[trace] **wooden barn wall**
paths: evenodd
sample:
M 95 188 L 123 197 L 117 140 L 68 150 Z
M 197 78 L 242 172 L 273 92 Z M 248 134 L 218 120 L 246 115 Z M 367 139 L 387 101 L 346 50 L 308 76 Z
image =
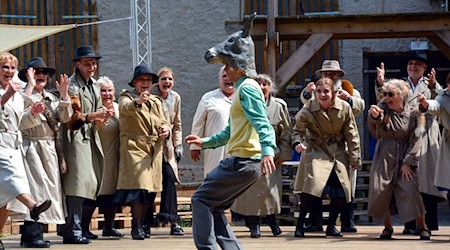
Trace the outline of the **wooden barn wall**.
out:
M 313 12 L 334 12 L 338 11 L 338 0 L 278 0 L 278 16 L 293 16 L 307 14 Z M 288 87 L 302 88 L 305 82 L 309 80 L 316 70 L 320 68 L 324 59 L 338 59 L 338 53 L 339 49 L 337 40 L 330 40 L 330 42 L 325 45 L 290 81 Z M 277 68 L 279 68 L 289 57 L 293 53 L 301 46 L 304 41 L 299 40 L 293 41 L 282 40 L 281 42 L 280 49 L 278 49 Z M 244 0 L 243 8 L 243 14 L 246 15 L 256 12 L 261 15 L 266 15 L 267 13 L 268 0 Z M 257 71 L 267 73 L 267 56 L 265 42 L 258 39 L 255 43 Z M 284 96 L 284 91 L 280 90 L 279 94 Z
M 95 0 L 0 0 L 0 22 L 3 24 L 26 25 L 57 25 L 77 23 L 84 23 L 97 21 L 97 12 Z M 23 67 L 25 62 L 34 57 L 41 56 L 48 65 L 56 68 L 58 74 L 63 73 L 72 74 L 74 65 L 71 61 L 74 57 L 76 48 L 80 46 L 89 44 L 97 48 L 97 30 L 95 25 L 88 25 L 56 34 L 51 37 L 44 38 L 11 51 L 19 60 L 19 66 Z M 3 34 L 4 38 L 5 40 L 7 35 Z

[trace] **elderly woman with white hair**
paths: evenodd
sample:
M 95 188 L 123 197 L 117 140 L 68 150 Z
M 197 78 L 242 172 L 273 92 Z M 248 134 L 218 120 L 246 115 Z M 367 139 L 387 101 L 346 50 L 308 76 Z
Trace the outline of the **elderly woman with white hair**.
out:
M 96 207 L 102 207 L 105 221 L 103 229 L 102 236 L 113 237 L 122 237 L 125 235 L 114 228 L 114 221 L 117 205 L 113 203 L 113 197 L 116 191 L 118 178 L 119 160 L 119 118 L 118 103 L 115 102 L 115 89 L 113 81 L 110 78 L 103 76 L 96 81 L 100 88 L 100 93 L 103 107 L 107 110 L 114 110 L 114 115 L 111 116 L 103 120 L 97 120 L 96 125 L 99 135 L 104 155 L 104 169 L 102 179 L 103 181 L 96 200 L 85 200 L 83 206 L 83 216 L 81 224 L 83 230 L 89 230 L 89 224 Z
M 280 166 L 283 161 L 291 159 L 291 132 L 292 128 L 289 114 L 286 102 L 271 95 L 276 91 L 269 75 L 259 73 L 255 79 L 261 87 L 265 99 L 267 115 L 272 126 L 274 128 L 276 140 L 275 161 L 277 168 L 271 175 L 262 175 L 255 184 L 250 187 L 247 191 L 236 199 L 231 209 L 234 212 L 248 216 L 249 225 L 252 238 L 259 238 L 261 234 L 260 231 L 260 219 L 265 216 L 274 236 L 280 235 L 282 232 L 276 221 L 275 215 L 280 213 L 281 208 L 282 175 Z
M 384 219 L 384 228 L 379 239 L 392 239 L 393 229 L 390 219 L 391 200 L 394 198 L 402 223 L 415 219 L 419 228 L 420 240 L 430 240 L 430 234 L 424 219 L 425 209 L 419 189 L 417 169 L 421 144 L 421 138 L 424 131 L 412 106 L 406 101 L 410 90 L 407 81 L 392 79 L 383 84 L 383 98 L 378 105 L 372 105 L 369 110 L 368 122 L 369 127 L 376 137 L 377 142 L 370 174 L 368 215 L 376 219 Z

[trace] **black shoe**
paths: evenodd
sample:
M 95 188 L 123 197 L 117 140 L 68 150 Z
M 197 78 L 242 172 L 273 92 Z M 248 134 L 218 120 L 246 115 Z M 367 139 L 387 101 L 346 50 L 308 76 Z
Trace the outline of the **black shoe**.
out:
M 260 230 L 260 225 L 251 225 L 250 227 L 250 231 L 251 235 L 250 233 L 251 238 L 260 238 L 261 235 Z
M 343 232 L 356 233 L 357 231 L 358 230 L 354 227 L 351 227 L 341 226 L 341 232 Z
M 404 235 L 418 235 L 416 231 L 417 231 L 416 229 L 412 229 L 404 228 L 403 232 L 401 233 Z
M 343 236 L 341 232 L 337 230 L 335 226 L 328 226 L 326 230 L 326 236 L 341 237 Z
M 87 230 L 83 230 L 82 235 L 84 238 L 92 240 L 98 239 L 98 236 L 92 233 L 91 231 Z
M 282 232 L 279 226 L 277 225 L 270 225 L 271 230 L 273 235 L 276 236 L 280 235 Z
M 84 237 L 74 237 L 72 238 L 64 238 L 63 240 L 63 244 L 87 244 L 91 243 L 91 240 L 87 239 Z
M 144 240 L 146 238 L 144 234 L 145 234 L 142 229 L 143 228 L 134 228 L 136 229 L 132 229 L 131 234 L 133 240 Z
M 321 226 L 315 226 L 312 225 L 308 226 L 304 228 L 304 232 L 323 232 L 323 227 Z
M 427 229 L 420 229 L 419 232 L 420 238 L 418 239 L 423 240 L 430 240 L 431 236 L 431 232 Z M 424 231 L 427 234 L 423 235 Z
M 118 229 L 113 228 L 111 229 L 104 229 L 102 232 L 102 236 L 107 237 L 120 237 L 118 238 L 124 237 L 124 234 L 117 230 Z
M 151 233 L 151 229 L 149 225 L 143 225 L 142 228 L 145 234 L 146 234 L 150 235 Z
M 170 235 L 177 235 L 179 236 L 184 235 L 184 230 L 177 224 L 172 224 L 171 227 Z
M 304 234 L 305 231 L 302 224 L 301 226 L 297 225 L 296 228 L 294 236 L 297 237 L 305 238 L 303 237 L 305 237 Z
M 35 240 L 37 241 L 25 242 L 21 242 L 20 245 L 25 248 L 48 248 L 50 247 L 50 243 L 48 241 L 40 240 Z
M 44 202 L 39 205 L 35 205 L 30 212 L 30 216 L 34 221 L 38 221 L 39 217 L 40 214 L 48 209 L 51 205 L 51 200 L 45 200 Z

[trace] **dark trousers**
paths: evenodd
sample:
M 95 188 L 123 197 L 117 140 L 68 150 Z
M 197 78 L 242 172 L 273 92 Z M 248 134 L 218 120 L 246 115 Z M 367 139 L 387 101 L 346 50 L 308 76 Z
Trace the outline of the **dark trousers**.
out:
M 231 250 L 234 249 L 243 249 L 233 232 L 223 212 L 230 207 L 236 198 L 246 191 L 252 185 L 257 181 L 260 175 L 260 161 L 247 158 L 231 157 L 220 162 L 219 166 L 213 169 L 206 177 L 203 183 L 197 190 L 191 199 L 192 203 L 193 221 L 192 219 L 193 229 L 193 237 L 197 249 L 217 249 L 217 244 L 223 249 Z
M 84 198 L 80 197 L 72 196 L 67 196 L 66 198 L 67 212 L 66 223 L 63 229 L 63 237 L 66 238 L 70 238 L 81 237 L 82 235 L 82 229 L 81 224 L 83 209 L 83 204 Z
M 162 171 L 163 180 L 162 185 L 163 185 L 163 189 L 161 193 L 161 197 L 160 210 L 158 216 L 158 220 L 161 222 L 168 223 L 168 222 L 172 223 L 176 223 L 179 219 L 177 213 L 177 195 L 175 181 L 176 183 L 176 177 L 170 164 L 164 161 Z
M 322 199 L 319 197 L 313 197 L 315 198 L 311 198 L 311 203 L 312 209 L 309 216 L 310 220 L 310 225 L 316 227 L 322 226 L 323 224 L 323 218 L 322 214 L 323 212 Z M 353 202 L 350 202 L 345 205 L 345 207 L 342 211 L 341 218 L 340 216 L 341 224 L 342 226 L 349 227 L 353 227 L 355 226 L 354 221 L 354 211 Z
M 44 228 L 42 223 L 28 221 L 24 221 L 24 223 L 21 229 L 21 242 L 34 242 L 39 240 L 43 240 L 43 238 Z

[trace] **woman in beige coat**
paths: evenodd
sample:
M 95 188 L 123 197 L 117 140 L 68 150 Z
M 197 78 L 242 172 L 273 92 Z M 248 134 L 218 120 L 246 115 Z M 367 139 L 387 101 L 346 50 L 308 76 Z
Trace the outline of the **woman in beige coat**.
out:
M 26 65 L 19 73 L 19 78 L 23 81 L 28 83 L 24 95 L 25 103 L 25 107 L 29 107 L 35 103 L 45 103 L 45 111 L 34 118 L 34 122 L 27 119 L 22 119 L 21 126 L 21 130 L 23 138 L 24 160 L 24 164 L 30 186 L 32 197 L 36 199 L 43 199 L 49 196 L 53 204 L 47 211 L 43 213 L 38 223 L 26 216 L 21 232 L 21 246 L 38 248 L 49 247 L 51 242 L 43 240 L 44 224 L 56 224 L 60 225 L 65 223 L 65 217 L 63 205 L 63 194 L 61 182 L 61 174 L 60 169 L 65 169 L 65 162 L 60 141 L 60 132 L 59 122 L 66 122 L 70 119 L 72 112 L 68 91 L 69 81 L 67 75 L 61 75 L 57 86 L 58 94 L 44 90 L 49 80 L 55 72 L 54 68 L 47 67 L 45 63 L 41 57 L 35 57 L 26 63 Z
M 166 223 L 171 223 L 170 235 L 184 235 L 183 229 L 178 224 L 179 218 L 177 214 L 177 200 L 176 183 L 180 183 L 178 176 L 177 164 L 181 158 L 183 150 L 182 145 L 181 107 L 181 98 L 179 94 L 172 90 L 174 85 L 174 73 L 169 67 L 163 67 L 158 72 L 158 83 L 153 86 L 151 90 L 151 93 L 159 97 L 163 105 L 164 112 L 166 119 L 170 125 L 171 129 L 171 133 L 169 137 L 165 142 L 163 152 L 163 166 L 162 170 L 163 180 L 163 189 L 161 195 L 161 199 L 160 210 L 157 217 L 159 222 Z
M 265 98 L 267 115 L 271 124 L 275 131 L 276 139 L 275 161 L 277 168 L 271 175 L 262 175 L 257 182 L 250 187 L 246 192 L 236 199 L 231 208 L 232 211 L 249 217 L 248 218 L 252 238 L 259 238 L 261 234 L 260 231 L 260 217 L 265 216 L 271 229 L 273 235 L 276 236 L 282 233 L 282 232 L 276 221 L 275 215 L 280 213 L 281 209 L 281 198 L 282 184 L 281 163 L 291 159 L 291 132 L 292 128 L 286 102 L 281 99 L 276 98 L 271 95 L 274 91 L 272 81 L 268 75 L 260 74 L 254 79 L 260 84 Z
M 368 121 L 369 128 L 375 132 L 377 142 L 370 174 L 368 215 L 376 219 L 384 219 L 384 227 L 380 239 L 391 239 L 393 232 L 390 216 L 391 201 L 394 197 L 401 221 L 406 222 L 416 218 L 421 240 L 427 240 L 431 237 L 424 220 L 425 208 L 419 190 L 417 171 L 422 135 L 425 131 L 417 125 L 417 116 L 407 101 L 409 90 L 408 84 L 402 80 L 393 79 L 383 84 L 384 97 L 378 105 L 372 105 L 369 110 Z
M 331 199 L 329 221 L 325 235 L 341 237 L 342 233 L 336 229 L 335 225 L 337 217 L 351 200 L 351 185 L 349 171 L 357 167 L 360 163 L 360 141 L 356 123 L 350 105 L 336 96 L 333 80 L 327 78 L 321 78 L 316 84 L 315 99 L 309 101 L 296 115 L 296 123 L 293 130 L 293 143 L 297 152 L 303 151 L 295 182 L 294 190 L 300 192 L 301 203 L 300 212 L 295 233 L 295 237 L 304 237 L 304 226 L 305 217 L 312 209 L 313 200 L 317 197 L 327 194 Z
M 116 190 L 117 184 L 119 164 L 119 116 L 118 105 L 115 101 L 115 91 L 114 84 L 109 78 L 104 76 L 99 78 L 97 82 L 100 88 L 100 95 L 102 100 L 102 104 L 105 110 L 114 110 L 114 113 L 108 118 L 97 121 L 97 129 L 101 142 L 102 148 L 104 155 L 104 169 L 102 179 L 102 184 L 95 201 L 91 200 L 85 200 L 83 206 L 83 214 L 81 224 L 83 232 L 89 232 L 89 225 L 96 207 L 101 207 L 104 215 L 104 223 L 102 236 L 111 237 L 124 237 L 123 233 L 114 228 L 114 221 L 117 208 L 117 204 L 113 204 L 113 198 Z M 94 239 L 99 237 L 91 232 L 89 238 Z
M 114 201 L 119 204 L 130 204 L 132 216 L 132 228 L 131 235 L 134 240 L 143 240 L 151 235 L 144 233 L 142 227 L 142 223 L 149 206 L 152 206 L 151 201 L 152 192 L 160 192 L 162 189 L 162 160 L 164 139 L 170 135 L 170 128 L 167 124 L 163 111 L 161 101 L 155 96 L 150 94 L 150 86 L 158 81 L 157 76 L 145 65 L 141 64 L 135 68 L 133 80 L 128 84 L 134 88 L 132 91 L 124 90 L 119 97 L 120 127 L 120 156 L 117 189 Z

